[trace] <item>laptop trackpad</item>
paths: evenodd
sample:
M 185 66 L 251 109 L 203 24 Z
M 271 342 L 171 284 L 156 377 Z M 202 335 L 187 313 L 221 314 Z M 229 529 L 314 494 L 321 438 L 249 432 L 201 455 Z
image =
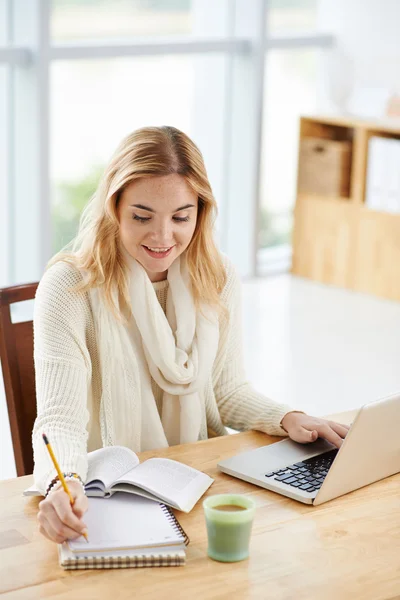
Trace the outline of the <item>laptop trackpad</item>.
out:
M 270 445 L 264 448 L 265 452 L 265 457 L 267 458 L 275 463 L 279 462 L 278 467 L 292 464 L 330 450 L 334 448 L 334 446 L 322 438 L 310 444 L 301 444 L 293 441 L 288 438 L 279 442 Z
M 325 440 L 320 439 L 310 444 L 301 444 L 293 441 L 288 438 L 287 439 L 262 447 L 242 453 L 228 459 L 223 460 L 219 464 L 227 467 L 254 473 L 255 474 L 261 471 L 264 473 L 291 465 L 292 464 L 330 450 L 335 447 Z

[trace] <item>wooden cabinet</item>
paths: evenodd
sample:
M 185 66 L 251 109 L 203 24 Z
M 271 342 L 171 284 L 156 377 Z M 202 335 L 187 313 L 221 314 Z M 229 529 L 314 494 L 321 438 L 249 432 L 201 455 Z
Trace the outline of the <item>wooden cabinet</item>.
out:
M 299 275 L 325 283 L 346 287 L 350 285 L 352 273 L 351 264 L 351 257 L 353 253 L 354 235 L 354 207 L 347 202 L 339 199 L 303 196 L 298 202 L 295 211 L 295 226 L 293 240 L 293 272 Z
M 356 267 L 354 275 L 353 286 L 355 290 L 374 294 L 395 300 L 400 300 L 400 215 L 394 214 L 374 212 L 362 206 L 359 214 L 355 252 L 355 263 Z
M 300 138 L 309 137 L 337 140 L 345 140 L 352 144 L 350 171 L 350 193 L 348 198 L 314 195 L 298 191 L 294 214 L 293 251 L 292 273 L 318 281 L 400 301 L 400 214 L 372 211 L 365 204 L 365 196 L 368 156 L 368 140 L 371 135 L 400 138 L 400 129 L 363 121 L 354 121 L 350 119 L 316 118 L 303 117 L 300 123 Z

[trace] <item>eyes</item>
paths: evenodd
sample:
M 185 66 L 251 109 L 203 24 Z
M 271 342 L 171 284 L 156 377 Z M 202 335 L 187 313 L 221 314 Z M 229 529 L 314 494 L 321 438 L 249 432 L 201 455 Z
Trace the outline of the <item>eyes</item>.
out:
M 133 220 L 137 221 L 143 224 L 151 220 L 151 217 L 140 217 L 139 215 L 133 214 Z M 191 219 L 187 216 L 188 217 L 172 217 L 173 221 L 180 223 L 187 222 Z

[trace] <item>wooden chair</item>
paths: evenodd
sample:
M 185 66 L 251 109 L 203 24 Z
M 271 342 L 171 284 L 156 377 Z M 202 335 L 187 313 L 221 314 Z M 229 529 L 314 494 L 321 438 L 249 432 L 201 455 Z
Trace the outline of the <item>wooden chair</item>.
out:
M 36 405 L 35 382 L 33 354 L 33 321 L 12 323 L 10 305 L 23 301 L 34 299 L 38 283 L 32 283 L 0 289 L 0 354 L 9 419 L 15 460 L 16 464 L 17 476 L 31 474 L 33 470 L 32 432 L 36 413 Z

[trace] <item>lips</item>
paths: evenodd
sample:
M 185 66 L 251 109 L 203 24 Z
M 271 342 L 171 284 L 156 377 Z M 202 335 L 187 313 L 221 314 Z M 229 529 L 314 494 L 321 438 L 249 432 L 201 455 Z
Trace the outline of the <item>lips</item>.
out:
M 166 250 L 162 250 L 158 248 L 155 251 L 155 248 L 151 249 L 144 245 L 142 246 L 145 251 L 150 257 L 158 259 L 166 258 L 172 251 L 174 247 L 175 246 L 173 246 Z

